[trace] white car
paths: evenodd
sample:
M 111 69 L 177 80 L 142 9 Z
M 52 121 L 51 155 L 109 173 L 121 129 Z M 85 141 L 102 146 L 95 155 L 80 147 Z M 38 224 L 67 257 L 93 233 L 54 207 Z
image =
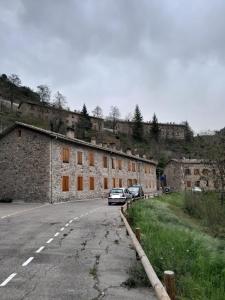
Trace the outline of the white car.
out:
M 196 186 L 192 188 L 192 192 L 202 192 L 202 189 L 199 187 Z
M 108 198 L 108 205 L 111 205 L 113 203 L 125 203 L 128 199 L 132 199 L 132 195 L 130 191 L 126 188 L 114 188 L 110 190 Z

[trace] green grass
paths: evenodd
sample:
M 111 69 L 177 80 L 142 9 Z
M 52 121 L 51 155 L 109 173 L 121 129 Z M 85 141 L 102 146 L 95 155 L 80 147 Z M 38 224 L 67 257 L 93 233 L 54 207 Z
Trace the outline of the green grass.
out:
M 225 241 L 214 238 L 202 232 L 201 227 L 194 219 L 185 214 L 183 210 L 184 200 L 182 194 L 172 194 L 161 197 L 156 200 L 139 201 L 132 206 L 129 210 L 129 215 L 133 227 L 140 227 L 142 234 L 142 245 L 159 278 L 162 279 L 164 270 L 174 270 L 176 277 L 177 291 L 178 295 L 177 299 L 208 300 L 225 300 Z

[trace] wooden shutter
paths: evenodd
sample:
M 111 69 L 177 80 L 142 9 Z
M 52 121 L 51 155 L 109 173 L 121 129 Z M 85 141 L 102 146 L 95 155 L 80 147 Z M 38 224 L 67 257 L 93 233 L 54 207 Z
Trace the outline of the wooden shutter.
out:
M 94 186 L 94 177 L 90 177 L 89 180 L 89 186 L 90 190 L 94 190 L 95 189 Z
M 108 189 L 108 178 L 104 178 L 104 189 Z
M 94 153 L 93 152 L 89 152 L 89 166 L 94 166 Z
M 107 156 L 103 156 L 103 167 L 106 168 L 108 167 L 107 160 Z
M 62 191 L 67 192 L 65 191 L 69 191 L 69 176 L 63 176 L 62 179 Z
M 77 153 L 77 164 L 82 165 L 83 164 L 82 157 L 83 159 L 82 154 L 82 153 L 83 152 L 79 151 Z
M 78 176 L 77 179 L 77 190 L 79 191 L 83 191 L 83 177 L 82 176 Z
M 116 186 L 116 178 L 111 179 L 113 180 L 113 188 L 117 187 Z
M 62 157 L 63 163 L 69 163 L 69 148 L 68 147 L 64 147 L 62 150 Z
M 122 179 L 120 177 L 119 182 L 119 187 L 122 187 Z

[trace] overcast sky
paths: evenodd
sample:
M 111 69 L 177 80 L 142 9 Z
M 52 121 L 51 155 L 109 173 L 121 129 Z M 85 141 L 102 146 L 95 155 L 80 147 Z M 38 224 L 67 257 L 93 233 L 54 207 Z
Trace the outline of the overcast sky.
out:
M 40 84 L 48 84 L 54 93 L 58 90 L 65 95 L 71 109 L 80 109 L 85 102 L 90 113 L 97 104 L 102 107 L 105 116 L 112 104 L 118 106 L 123 117 L 134 111 L 135 105 L 139 104 L 145 121 L 151 120 L 154 111 L 160 122 L 180 122 L 187 120 L 195 131 L 210 129 L 219 129 L 225 126 L 225 0 L 219 0 L 63 0 L 0 0 L 0 73 L 15 73 L 19 75 L 23 84 L 34 89 Z

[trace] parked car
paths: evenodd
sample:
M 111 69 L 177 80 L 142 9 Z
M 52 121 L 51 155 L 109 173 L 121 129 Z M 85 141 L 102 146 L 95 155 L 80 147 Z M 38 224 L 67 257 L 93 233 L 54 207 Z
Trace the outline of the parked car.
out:
M 196 186 L 192 188 L 192 192 L 202 192 L 202 189 L 200 187 Z
M 133 198 L 137 198 L 145 196 L 144 195 L 144 193 L 141 185 L 134 185 L 128 188 L 128 190 L 129 190 L 133 197 Z
M 127 188 L 114 188 L 110 190 L 108 198 L 108 205 L 111 205 L 113 203 L 122 203 L 124 204 L 127 200 L 132 199 L 132 195 Z

